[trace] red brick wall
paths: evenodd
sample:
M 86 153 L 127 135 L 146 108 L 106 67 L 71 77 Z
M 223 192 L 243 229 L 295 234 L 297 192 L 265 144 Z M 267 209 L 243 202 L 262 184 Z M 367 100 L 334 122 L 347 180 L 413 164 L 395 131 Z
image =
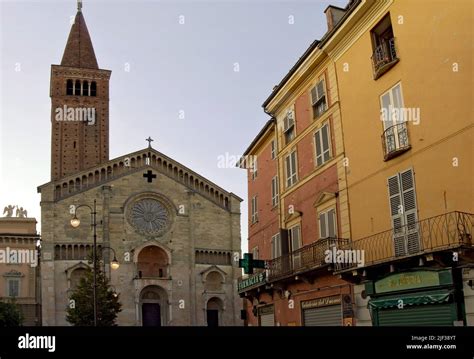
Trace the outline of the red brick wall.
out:
M 271 143 L 268 142 L 257 157 L 257 177 L 252 181 L 252 172 L 248 169 L 248 201 L 249 241 L 249 251 L 251 252 L 255 245 L 259 247 L 260 259 L 271 259 L 271 237 L 279 232 L 278 215 L 277 207 L 272 209 L 272 201 L 271 184 L 272 179 L 277 173 L 277 159 L 271 159 Z M 251 200 L 254 195 L 258 195 L 258 222 L 253 225 L 251 221 Z

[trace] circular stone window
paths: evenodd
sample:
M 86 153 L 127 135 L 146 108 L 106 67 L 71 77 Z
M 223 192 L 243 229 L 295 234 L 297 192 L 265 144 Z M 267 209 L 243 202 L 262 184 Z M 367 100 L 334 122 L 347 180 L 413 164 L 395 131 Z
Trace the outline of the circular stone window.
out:
M 139 200 L 132 205 L 130 209 L 128 218 L 130 223 L 135 229 L 139 233 L 147 235 L 158 235 L 163 233 L 167 230 L 170 220 L 169 210 L 158 200 L 149 198 Z

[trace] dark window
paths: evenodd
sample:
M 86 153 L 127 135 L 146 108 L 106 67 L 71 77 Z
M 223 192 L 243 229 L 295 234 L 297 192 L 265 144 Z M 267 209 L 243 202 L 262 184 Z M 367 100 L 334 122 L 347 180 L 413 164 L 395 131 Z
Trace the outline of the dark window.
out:
M 90 92 L 90 96 L 95 96 L 93 97 L 97 96 L 97 87 L 96 82 L 91 82 Z
M 73 90 L 74 92 L 73 85 L 73 81 L 71 80 L 67 80 L 67 95 L 73 95 Z
M 80 96 L 81 94 L 81 84 L 79 80 L 76 80 L 75 83 L 75 90 L 74 94 L 77 96 Z
M 91 95 L 89 93 L 89 85 L 88 81 L 84 81 L 83 84 L 83 96 L 87 96 Z
M 371 30 L 372 44 L 373 48 L 372 61 L 374 73 L 374 79 L 376 79 L 388 70 L 398 62 L 398 58 L 395 46 L 395 40 L 389 13 Z

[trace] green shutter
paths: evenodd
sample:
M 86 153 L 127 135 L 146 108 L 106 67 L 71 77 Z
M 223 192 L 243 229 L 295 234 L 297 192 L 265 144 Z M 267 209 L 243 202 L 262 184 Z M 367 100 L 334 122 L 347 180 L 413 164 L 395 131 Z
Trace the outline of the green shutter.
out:
M 374 324 L 380 326 L 453 326 L 453 322 L 455 319 L 455 307 L 453 303 L 444 303 L 442 304 L 429 304 L 410 307 L 406 307 L 403 309 L 394 308 L 377 310 L 378 323 Z

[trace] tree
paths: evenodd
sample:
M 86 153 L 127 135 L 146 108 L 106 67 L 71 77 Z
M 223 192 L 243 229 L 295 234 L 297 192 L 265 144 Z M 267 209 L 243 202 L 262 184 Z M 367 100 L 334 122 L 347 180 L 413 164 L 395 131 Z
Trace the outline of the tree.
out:
M 12 327 L 21 326 L 23 321 L 23 316 L 17 304 L 13 301 L 9 302 L 0 302 L 0 327 Z
M 93 273 L 92 269 L 88 269 L 85 275 L 81 278 L 78 286 L 72 293 L 69 299 L 69 304 L 67 311 L 66 320 L 74 326 L 94 326 Z M 109 281 L 97 263 L 97 292 L 97 326 L 115 326 L 117 314 L 121 311 L 121 304 L 119 301 L 119 296 L 109 284 Z

